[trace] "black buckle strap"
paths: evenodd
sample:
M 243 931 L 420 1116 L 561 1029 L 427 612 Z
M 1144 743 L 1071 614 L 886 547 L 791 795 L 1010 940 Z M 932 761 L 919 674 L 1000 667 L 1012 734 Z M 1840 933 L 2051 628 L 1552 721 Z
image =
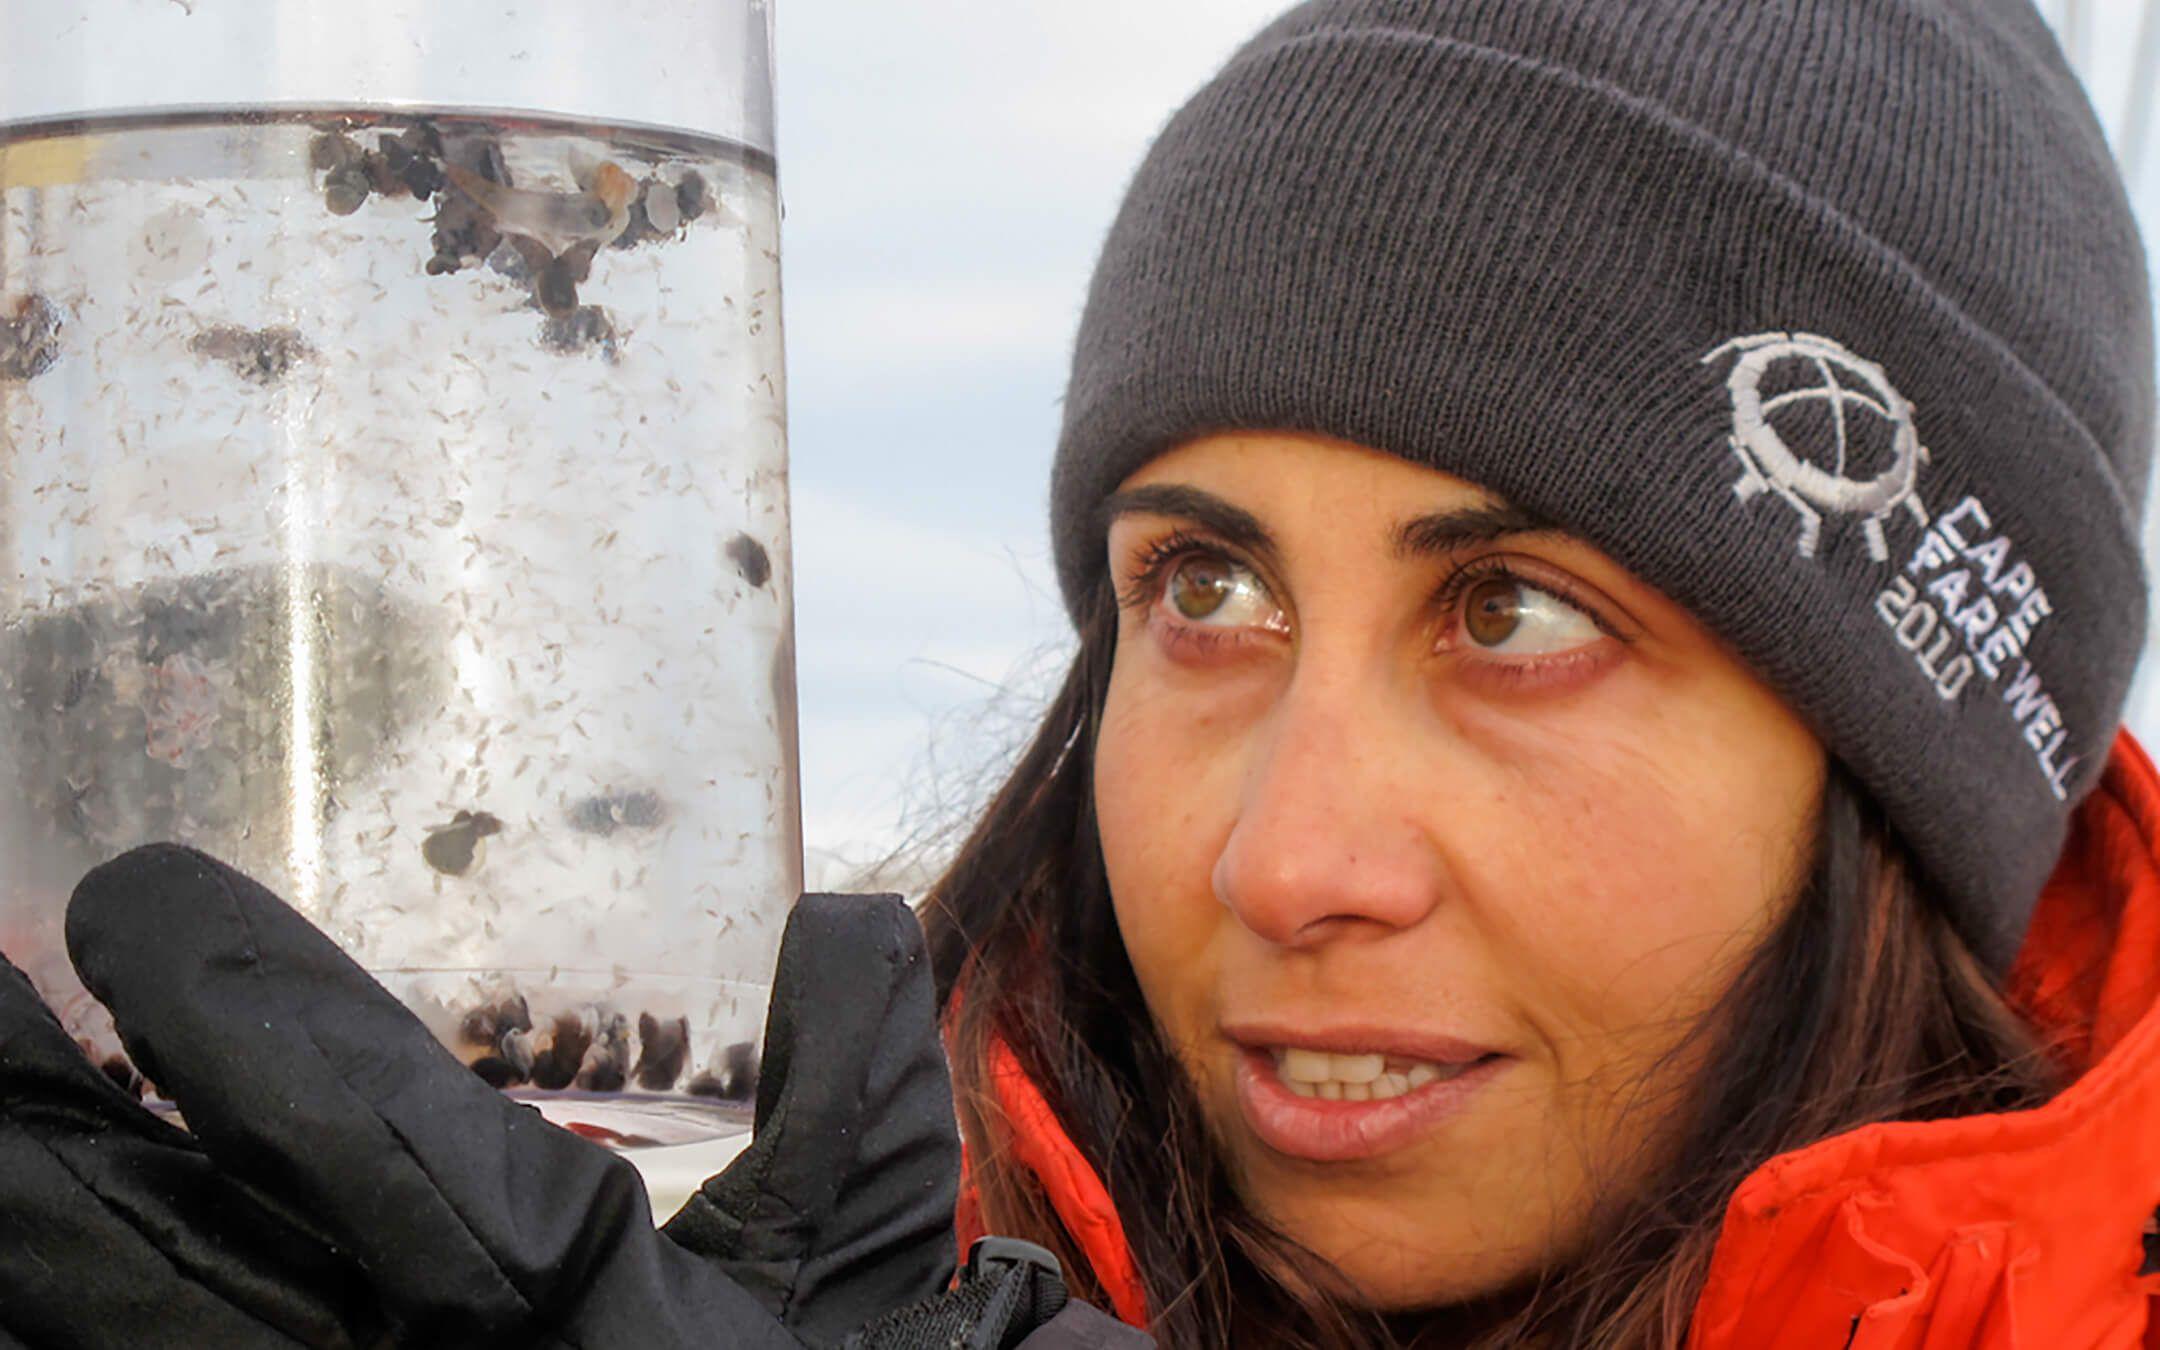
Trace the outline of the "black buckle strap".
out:
M 960 1280 L 944 1294 L 884 1316 L 847 1338 L 841 1350 L 1012 1350 L 1065 1308 L 1070 1298 L 1057 1257 L 1040 1246 L 1014 1238 L 990 1236 L 979 1239 L 972 1245 Z

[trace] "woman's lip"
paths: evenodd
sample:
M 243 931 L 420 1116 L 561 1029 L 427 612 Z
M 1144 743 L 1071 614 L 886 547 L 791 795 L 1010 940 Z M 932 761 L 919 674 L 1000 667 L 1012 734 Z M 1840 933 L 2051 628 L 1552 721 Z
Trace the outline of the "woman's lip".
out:
M 1247 1123 L 1262 1144 L 1289 1157 L 1318 1162 L 1344 1162 L 1380 1156 L 1402 1148 L 1461 1113 L 1475 1094 L 1513 1061 L 1495 1054 L 1448 1078 L 1434 1081 L 1393 1098 L 1360 1102 L 1303 1097 L 1285 1087 L 1268 1050 L 1247 1047 L 1240 1050 L 1235 1072 L 1236 1096 Z
M 1221 1029 L 1225 1037 L 1244 1050 L 1272 1051 L 1283 1048 L 1296 1048 L 1344 1054 L 1378 1054 L 1445 1065 L 1466 1064 L 1499 1053 L 1496 1049 L 1444 1036 L 1373 1026 L 1352 1025 L 1315 1029 L 1309 1025 L 1252 1022 L 1224 1023 Z

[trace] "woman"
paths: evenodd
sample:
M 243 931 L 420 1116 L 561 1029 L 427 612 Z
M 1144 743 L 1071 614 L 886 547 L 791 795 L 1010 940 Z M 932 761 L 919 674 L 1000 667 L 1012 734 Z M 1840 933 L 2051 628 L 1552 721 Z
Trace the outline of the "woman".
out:
M 934 894 L 929 917 L 971 1166 L 964 1222 L 1050 1245 L 1082 1288 L 1171 1345 L 2080 1346 L 2136 1343 L 2159 1287 L 2160 963 L 2160 783 L 2116 723 L 2143 628 L 2137 525 L 2152 427 L 2152 342 L 2142 253 L 2105 145 L 2045 26 L 2027 4 L 1314 0 L 1262 31 L 1162 131 L 1109 234 L 1079 333 L 1053 484 L 1052 539 L 1080 650 L 1040 732 Z

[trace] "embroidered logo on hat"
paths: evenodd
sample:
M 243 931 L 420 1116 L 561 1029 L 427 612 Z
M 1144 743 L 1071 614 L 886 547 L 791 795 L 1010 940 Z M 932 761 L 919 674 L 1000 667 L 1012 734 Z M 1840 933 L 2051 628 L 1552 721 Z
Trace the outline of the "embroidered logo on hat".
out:
M 1930 522 L 1916 492 L 1918 466 L 1930 457 L 1915 428 L 1911 404 L 1898 393 L 1879 365 L 1859 357 L 1835 341 L 1814 334 L 1774 332 L 1733 339 L 1702 357 L 1704 364 L 1738 356 L 1727 378 L 1734 427 L 1728 442 L 1743 471 L 1733 491 L 1744 502 L 1769 490 L 1787 502 L 1800 517 L 1798 551 L 1804 558 L 1816 555 L 1823 513 L 1859 516 L 1870 556 L 1880 562 L 1889 558 L 1881 520 L 1903 505 L 1923 528 Z M 1779 429 L 1780 414 L 1828 421 L 1830 463 L 1819 464 L 1795 450 Z M 1887 457 L 1887 465 L 1869 477 L 1853 476 L 1867 461 Z M 1866 454 L 1869 441 L 1881 442 L 1878 455 Z
M 1913 405 L 1892 384 L 1882 367 L 1824 336 L 1774 331 L 1730 340 L 1703 356 L 1704 363 L 1735 359 L 1726 382 L 1734 425 L 1727 444 L 1743 468 L 1733 493 L 1744 503 L 1771 492 L 1800 516 L 1798 554 L 1815 558 L 1826 516 L 1859 517 L 1869 556 L 1879 564 L 1892 561 L 1882 521 L 1903 507 L 1920 529 L 1905 561 L 1887 574 L 1872 606 L 1891 638 L 1945 705 L 1962 706 L 1976 690 L 1995 688 L 2051 794 L 2063 801 L 2079 756 L 2064 753 L 2070 737 L 2059 708 L 2026 652 L 2054 606 L 2038 575 L 1977 495 L 1966 495 L 1937 517 L 1919 495 L 1918 468 L 1932 458 L 1920 438 Z

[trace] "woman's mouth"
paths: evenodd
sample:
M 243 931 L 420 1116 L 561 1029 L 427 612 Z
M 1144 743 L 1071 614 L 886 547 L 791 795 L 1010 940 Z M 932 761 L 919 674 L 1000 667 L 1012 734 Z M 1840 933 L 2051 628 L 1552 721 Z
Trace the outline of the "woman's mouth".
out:
M 1350 1101 L 1385 1100 L 1403 1096 L 1415 1088 L 1458 1076 L 1475 1062 L 1439 1063 L 1377 1053 L 1347 1054 L 1292 1047 L 1278 1047 L 1272 1050 L 1276 1073 L 1286 1087 L 1301 1096 Z
M 1459 1113 L 1475 1093 L 1506 1066 L 1509 1057 L 1494 1053 L 1430 1061 L 1377 1051 L 1348 1053 L 1293 1046 L 1257 1046 L 1241 1045 L 1236 1075 L 1237 1099 L 1250 1127 L 1264 1145 L 1288 1156 L 1311 1161 L 1347 1161 L 1379 1156 L 1406 1146 Z

